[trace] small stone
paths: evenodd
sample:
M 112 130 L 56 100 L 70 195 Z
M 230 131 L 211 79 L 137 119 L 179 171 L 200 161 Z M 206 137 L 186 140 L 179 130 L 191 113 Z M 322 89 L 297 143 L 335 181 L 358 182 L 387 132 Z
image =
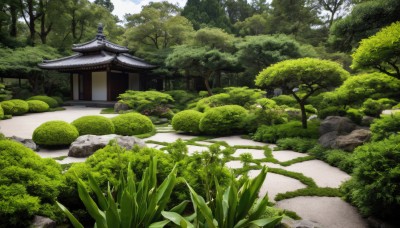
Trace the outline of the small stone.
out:
M 39 150 L 38 149 L 38 147 L 35 142 L 31 139 L 26 139 L 15 136 L 11 136 L 13 137 L 8 138 L 14 141 L 18 142 L 31 149 L 35 151 Z
M 119 113 L 121 111 L 126 111 L 130 109 L 130 108 L 127 104 L 119 102 L 117 102 L 114 106 L 114 111 L 115 113 Z
M 41 216 L 38 216 L 36 215 L 33 220 L 32 225 L 31 223 L 31 228 L 55 228 L 56 226 L 56 222 L 49 218 Z

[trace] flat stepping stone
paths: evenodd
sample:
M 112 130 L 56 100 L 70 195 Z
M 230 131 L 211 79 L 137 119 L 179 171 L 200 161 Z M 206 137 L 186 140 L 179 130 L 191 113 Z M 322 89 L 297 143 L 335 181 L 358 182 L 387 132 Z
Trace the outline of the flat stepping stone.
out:
M 191 145 L 187 145 L 188 149 L 188 154 L 191 155 L 195 153 L 195 152 L 199 152 L 208 151 L 208 147 L 204 146 L 197 146 Z
M 165 142 L 170 143 L 174 142 L 179 139 L 185 140 L 189 140 L 196 137 L 197 136 L 192 136 L 180 134 L 174 132 L 171 132 L 167 133 L 158 133 L 150 137 L 145 139 L 146 141 L 151 140 L 159 142 Z
M 279 151 L 273 151 L 272 154 L 274 158 L 281 162 L 289 161 L 300 157 L 304 157 L 309 156 L 306 154 L 297 152 L 289 150 L 283 150 Z
M 265 146 L 269 144 L 258 142 L 257 142 L 247 139 L 243 139 L 239 136 L 228 136 L 226 137 L 222 137 L 211 139 L 213 141 L 225 141 L 228 145 L 233 146 L 241 145 L 254 146 Z
M 311 160 L 303 162 L 294 164 L 290 166 L 283 168 L 286 170 L 301 173 L 308 177 L 312 178 L 319 187 L 325 187 L 338 188 L 341 184 L 343 182 L 350 179 L 351 176 L 337 168 L 331 166 L 319 160 Z
M 293 211 L 297 213 L 302 219 L 307 220 L 313 221 L 321 225 L 321 227 L 328 228 L 364 228 L 368 226 L 365 220 L 361 217 L 356 208 L 345 202 L 338 197 L 317 197 L 297 197 L 280 201 L 275 205 L 278 207 L 284 209 Z
M 265 180 L 261 188 L 259 193 L 259 197 L 264 197 L 267 193 L 269 198 L 270 202 L 275 202 L 274 197 L 279 193 L 284 193 L 290 191 L 294 191 L 300 189 L 308 187 L 296 179 L 295 179 L 278 174 L 272 173 L 267 173 L 266 179 Z M 249 177 L 254 178 L 259 175 L 260 171 L 261 170 L 252 170 L 248 172 Z
M 50 150 L 46 149 L 40 149 L 40 151 L 36 152 L 40 157 L 45 158 L 54 158 L 64 156 L 68 156 L 69 149 L 67 148 L 65 149 Z
M 242 165 L 241 161 L 235 160 L 231 160 L 233 161 L 230 161 L 226 163 L 225 162 L 225 166 L 229 168 L 234 169 L 242 168 L 243 167 L 243 163 Z
M 233 155 L 235 157 L 240 157 L 241 154 L 248 153 L 252 154 L 254 160 L 255 159 L 261 159 L 265 158 L 264 151 L 265 150 L 251 149 L 237 149 Z
M 86 157 L 82 158 L 70 157 L 68 157 L 62 160 L 57 160 L 58 163 L 63 164 L 77 163 L 81 162 L 85 162 L 87 158 Z

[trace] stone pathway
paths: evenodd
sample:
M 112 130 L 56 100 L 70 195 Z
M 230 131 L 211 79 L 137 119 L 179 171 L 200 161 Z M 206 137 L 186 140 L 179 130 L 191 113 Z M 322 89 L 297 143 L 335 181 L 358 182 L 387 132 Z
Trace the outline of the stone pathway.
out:
M 334 228 L 350 228 L 367 227 L 366 223 L 358 213 L 356 209 L 339 198 L 335 197 L 297 197 L 278 201 L 276 205 L 283 209 L 294 211 L 305 220 L 309 220 L 319 224 L 323 227 Z M 12 119 L 0 121 L 0 131 L 7 136 L 14 135 L 25 138 L 30 138 L 35 128 L 44 122 L 52 120 L 62 120 L 70 122 L 82 116 L 89 115 L 99 115 L 101 109 L 97 108 L 91 108 L 72 106 L 74 107 L 66 107 L 66 111 L 32 114 L 14 117 Z M 278 168 L 289 171 L 301 173 L 307 177 L 312 178 L 319 187 L 327 187 L 338 188 L 343 181 L 348 180 L 350 176 L 338 169 L 318 160 L 311 160 L 290 165 L 285 167 L 278 164 L 267 162 L 260 163 L 272 168 Z M 222 141 L 233 147 L 236 146 L 242 146 L 234 152 L 233 157 L 238 157 L 244 153 L 251 153 L 254 159 L 261 159 L 265 158 L 263 147 L 268 145 L 272 150 L 276 145 L 271 145 L 246 139 L 243 139 L 239 136 L 218 137 L 208 140 L 196 141 L 196 146 L 192 145 L 188 145 L 189 154 L 206 150 L 209 145 L 216 141 Z M 270 172 L 267 176 L 266 180 L 260 192 L 260 196 L 268 195 L 272 202 L 277 194 L 300 189 L 308 187 L 296 179 Z M 151 140 L 155 142 L 173 143 L 178 139 L 189 140 L 196 137 L 169 132 L 170 127 L 163 127 L 160 132 L 153 136 L 145 139 L 145 141 Z M 290 161 L 297 158 L 309 155 L 288 150 L 272 151 L 273 157 L 280 162 Z M 68 149 L 53 150 L 51 151 L 42 149 L 38 154 L 43 157 L 58 158 L 68 155 Z M 84 162 L 86 158 L 77 158 L 68 157 L 57 161 L 62 164 L 77 162 Z M 229 168 L 236 169 L 243 167 L 241 162 L 237 160 L 232 160 L 226 164 Z M 159 149 L 165 146 L 155 143 L 148 143 L 147 146 Z M 260 170 L 252 170 L 247 174 L 251 177 L 255 177 L 259 174 Z M 112 117 L 116 115 L 107 114 L 103 116 Z M 241 149 L 247 146 L 253 147 L 251 149 Z M 255 147 L 260 149 L 252 149 Z

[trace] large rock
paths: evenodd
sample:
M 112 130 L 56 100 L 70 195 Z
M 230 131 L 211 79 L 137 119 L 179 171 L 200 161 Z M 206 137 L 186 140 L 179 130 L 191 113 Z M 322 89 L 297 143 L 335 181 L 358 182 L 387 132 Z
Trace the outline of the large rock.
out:
M 332 146 L 332 148 L 345 150 L 346 151 L 352 151 L 357 147 L 363 144 L 368 141 L 371 137 L 371 131 L 366 129 L 359 129 L 351 132 L 350 134 L 342 136 L 338 136 L 335 141 L 335 142 Z
M 326 119 L 321 122 L 319 129 L 320 136 L 322 136 L 327 133 L 335 131 L 336 133 L 337 131 L 337 135 L 344 135 L 348 134 L 357 128 L 357 125 L 353 123 L 350 119 L 346 117 L 334 116 L 328 116 Z
M 337 131 L 331 131 L 333 132 L 329 132 L 321 136 L 318 141 L 320 145 L 326 148 L 331 148 L 335 143 L 338 136 Z
M 117 102 L 116 104 L 115 102 L 114 108 L 114 112 L 119 113 L 121 111 L 125 111 L 130 109 L 130 108 L 127 104 L 119 102 Z
M 37 216 L 37 214 L 34 218 L 32 223 L 30 227 L 33 228 L 55 228 L 56 226 L 56 222 L 49 218 L 41 216 Z
M 35 151 L 38 151 L 38 147 L 35 142 L 31 139 L 26 139 L 15 136 L 13 136 L 8 139 L 18 142 L 31 149 Z
M 131 136 L 121 136 L 113 134 L 108 135 L 104 135 L 100 136 L 94 135 L 84 135 L 77 138 L 70 146 L 68 156 L 75 157 L 86 157 L 91 155 L 97 150 L 105 147 L 109 142 L 111 140 L 115 139 L 118 145 L 127 149 L 132 149 L 136 144 L 140 147 L 145 147 L 146 145 L 141 139 Z

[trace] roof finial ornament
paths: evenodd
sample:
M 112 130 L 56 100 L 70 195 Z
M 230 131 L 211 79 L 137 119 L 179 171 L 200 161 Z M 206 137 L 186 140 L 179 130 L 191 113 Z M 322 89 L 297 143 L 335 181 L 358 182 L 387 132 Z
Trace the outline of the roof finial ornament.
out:
M 103 24 L 101 23 L 99 23 L 98 27 L 98 31 L 96 37 L 96 39 L 100 40 L 104 40 L 105 39 L 105 35 L 103 33 Z

